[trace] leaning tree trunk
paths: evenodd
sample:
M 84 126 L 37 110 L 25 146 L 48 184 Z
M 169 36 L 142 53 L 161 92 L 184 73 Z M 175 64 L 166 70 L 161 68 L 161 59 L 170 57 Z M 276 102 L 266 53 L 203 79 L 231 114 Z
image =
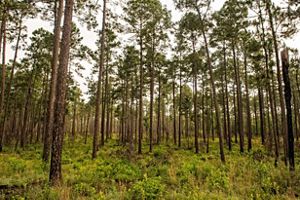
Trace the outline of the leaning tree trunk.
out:
M 216 122 L 218 135 L 219 139 L 220 157 L 221 161 L 224 163 L 225 163 L 225 159 L 223 143 L 222 131 L 220 117 L 220 111 L 217 98 L 216 89 L 213 71 L 213 67 L 212 67 L 210 54 L 208 45 L 208 41 L 206 36 L 204 24 L 204 20 L 202 18 L 200 10 L 198 6 L 196 6 L 197 13 L 202 26 L 201 27 L 201 32 L 203 36 L 204 40 L 205 48 L 207 59 L 207 63 L 208 65 L 210 78 L 212 90 L 212 97 L 214 102 L 214 106 L 216 115 Z
M 3 135 L 4 137 L 5 130 L 5 126 L 7 115 L 9 111 L 9 105 L 11 93 L 13 79 L 14 77 L 15 65 L 16 67 L 18 53 L 20 41 L 21 40 L 22 22 L 22 14 L 19 20 L 18 34 L 16 44 L 13 61 L 11 69 L 10 76 L 7 87 L 6 98 L 5 102 L 6 101 L 7 102 L 4 109 L 4 113 L 0 130 L 2 130 Z

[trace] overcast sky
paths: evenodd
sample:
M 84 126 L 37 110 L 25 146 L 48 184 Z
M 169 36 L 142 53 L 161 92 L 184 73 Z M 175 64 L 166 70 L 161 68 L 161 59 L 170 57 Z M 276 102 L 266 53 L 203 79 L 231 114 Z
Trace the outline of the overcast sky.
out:
M 31 20 L 27 20 L 26 24 L 28 28 L 28 35 L 31 36 L 31 33 L 35 30 L 41 27 L 49 31 L 53 31 L 53 28 L 50 23 L 48 23 L 39 19 L 29 19 Z M 80 27 L 81 29 L 81 33 L 83 37 L 83 41 L 84 45 L 86 45 L 95 50 L 95 42 L 98 38 L 95 32 L 89 31 L 85 28 L 84 27 Z M 172 11 L 172 19 L 173 21 L 177 21 L 179 20 L 181 16 L 179 12 L 175 10 L 175 6 L 174 5 L 173 0 L 160 0 L 164 6 L 165 5 L 166 5 L 168 9 Z M 297 34 L 294 38 L 286 41 L 285 42 L 288 47 L 296 48 L 300 49 L 300 34 Z M 222 6 L 223 5 L 225 0 L 215 0 L 215 1 L 212 5 L 213 10 L 219 10 Z M 87 87 L 84 85 L 85 81 L 79 77 L 78 78 L 76 77 L 77 80 L 79 80 L 80 86 L 84 93 L 85 92 L 87 91 Z M 86 67 L 85 65 L 85 69 L 82 74 L 86 77 L 90 75 L 91 70 L 91 66 L 87 65 Z M 13 51 L 11 47 L 10 48 L 10 44 L 9 47 L 7 51 L 8 60 L 13 58 Z M 19 54 L 19 58 L 23 57 L 25 53 L 21 51 Z M 278 3 L 282 0 L 273 0 L 273 2 Z M 101 14 L 99 18 L 101 21 Z

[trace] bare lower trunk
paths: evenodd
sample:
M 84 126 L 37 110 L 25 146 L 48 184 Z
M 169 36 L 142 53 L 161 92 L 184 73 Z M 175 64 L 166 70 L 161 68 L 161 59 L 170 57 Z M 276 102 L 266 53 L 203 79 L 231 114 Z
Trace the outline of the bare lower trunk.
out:
M 97 87 L 96 98 L 96 104 L 95 115 L 94 128 L 93 141 L 93 145 L 92 158 L 95 159 L 97 155 L 98 145 L 98 140 L 99 128 L 100 118 L 99 120 L 100 114 L 101 94 L 101 93 L 102 71 L 104 66 L 104 54 L 105 47 L 106 27 L 106 4 L 107 0 L 103 0 L 103 14 L 102 27 L 101 46 L 100 59 L 98 77 Z
M 60 27 L 63 11 L 63 0 L 59 0 L 58 3 L 58 9 L 54 11 L 56 12 L 55 18 L 54 39 L 53 49 L 52 53 L 51 70 L 51 80 L 49 94 L 47 113 L 46 124 L 44 124 L 45 128 L 44 137 L 43 156 L 43 160 L 48 163 L 49 158 L 51 142 L 51 136 L 53 128 L 54 110 L 55 95 L 56 91 L 55 92 L 56 86 L 58 60 L 60 37 L 61 28 Z
M 1 84 L 1 88 L 0 105 L 0 124 L 2 124 L 4 119 L 3 107 L 4 107 L 5 88 L 6 78 L 6 59 L 5 61 L 6 55 L 6 10 L 4 10 L 2 20 L 1 27 L 1 31 L 0 29 L 1 35 L 0 40 L 3 40 L 2 43 L 3 47 L 2 52 L 2 67 Z M 3 147 L 4 131 L 3 133 L 4 126 L 2 130 L 0 130 L 0 152 L 2 152 Z M 0 42 L 0 49 L 1 47 L 1 41 Z
M 289 167 L 291 171 L 294 171 L 295 169 L 294 147 L 294 142 L 293 127 L 291 101 L 292 97 L 291 90 L 289 75 L 289 70 L 288 51 L 286 48 L 285 50 L 281 52 L 282 64 L 282 68 L 284 84 L 286 108 L 287 114 L 288 136 L 288 153 Z
M 62 155 L 63 139 L 65 127 L 65 113 L 66 99 L 67 81 L 66 83 L 67 77 L 67 71 L 68 67 L 69 57 L 71 38 L 72 22 L 73 4 L 74 4 L 73 0 L 66 0 L 64 18 L 64 22 L 62 39 L 60 49 L 59 65 L 58 70 L 57 77 L 56 94 L 54 110 L 53 136 L 52 144 L 51 161 L 50 168 L 49 181 L 51 185 L 60 185 L 62 182 L 61 161 Z

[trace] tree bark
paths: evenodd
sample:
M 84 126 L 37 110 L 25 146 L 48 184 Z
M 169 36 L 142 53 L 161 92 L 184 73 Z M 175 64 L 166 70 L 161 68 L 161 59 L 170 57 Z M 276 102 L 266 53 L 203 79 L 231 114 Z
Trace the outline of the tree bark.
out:
M 69 57 L 71 38 L 72 22 L 73 4 L 74 4 L 73 0 L 66 0 L 65 6 L 64 21 L 63 32 L 61 44 L 60 49 L 59 64 L 57 76 L 56 94 L 54 110 L 53 136 L 52 144 L 51 161 L 50 168 L 49 181 L 51 185 L 59 185 L 62 183 L 61 162 L 62 155 L 63 139 L 65 127 L 66 92 L 67 88 L 67 71 L 68 67 Z
M 286 165 L 287 163 L 286 161 L 288 156 L 287 153 L 287 123 L 284 99 L 283 94 L 282 84 L 282 80 L 280 66 L 279 54 L 278 47 L 277 38 L 274 25 L 273 18 L 273 14 L 271 10 L 270 0 L 266 0 L 266 9 L 268 14 L 270 26 L 272 34 L 272 38 L 274 47 L 276 62 L 277 76 L 278 86 L 280 105 L 281 112 L 282 130 L 284 144 L 285 160 Z
M 143 88 L 144 80 L 143 82 L 144 77 L 143 62 L 143 45 L 142 28 L 142 21 L 140 18 L 140 32 L 139 34 L 140 40 L 139 44 L 140 48 L 140 64 L 139 68 L 140 76 L 140 83 L 139 100 L 139 125 L 138 142 L 138 153 L 141 154 L 142 152 L 142 146 L 143 128 Z
M 247 60 L 246 53 L 244 53 L 244 62 L 245 78 L 245 82 L 246 100 L 247 118 L 247 127 L 248 145 L 248 151 L 251 151 L 252 147 L 252 130 L 251 125 L 252 127 L 251 112 L 250 103 L 249 90 L 248 81 L 248 77 L 247 64 L 248 66 Z
M 158 89 L 158 104 L 157 119 L 157 144 L 160 144 L 161 138 L 161 75 L 159 72 L 158 79 L 159 84 Z
M 74 144 L 75 139 L 76 129 L 76 121 L 77 105 L 77 97 L 75 97 L 73 108 L 73 115 L 72 124 L 72 128 L 71 139 Z
M 100 118 L 99 120 L 100 114 L 101 94 L 102 70 L 103 72 L 104 64 L 105 46 L 106 28 L 106 10 L 107 12 L 106 6 L 107 0 L 103 0 L 103 11 L 102 30 L 100 56 L 99 70 L 98 75 L 97 89 L 96 96 L 96 104 L 95 115 L 94 128 L 93 141 L 93 145 L 92 158 L 95 159 L 97 155 L 98 145 L 98 140 L 99 128 Z
M 4 104 L 5 91 L 6 75 L 6 9 L 4 9 L 1 26 L 1 30 L 0 30 L 2 37 L 0 37 L 0 53 L 1 51 L 1 39 L 2 41 L 2 68 L 1 83 L 1 87 L 0 106 L 0 124 L 2 124 L 2 120 L 4 120 L 3 110 Z M 0 152 L 2 152 L 3 148 L 3 144 L 4 134 L 3 130 L 0 130 Z
M 179 82 L 179 100 L 178 111 L 179 115 L 178 128 L 178 147 L 181 147 L 181 140 L 182 124 L 182 111 L 181 113 L 182 107 L 182 74 L 181 65 L 180 67 Z
M 176 85 L 175 81 L 176 73 L 174 68 L 173 73 L 173 77 L 172 88 L 173 98 L 172 96 L 173 100 L 173 137 L 174 143 L 176 146 L 177 142 L 177 138 L 176 123 L 176 106 L 175 91 L 175 85 Z
M 59 49 L 61 29 L 61 23 L 63 12 L 63 6 L 64 2 L 63 0 L 59 0 L 58 3 L 58 8 L 55 12 L 55 21 L 54 36 L 54 40 L 52 53 L 51 68 L 52 69 L 51 74 L 51 80 L 49 92 L 49 95 L 47 111 L 47 118 L 45 126 L 44 138 L 43 155 L 42 157 L 44 162 L 48 162 L 49 158 L 51 142 L 51 136 L 53 128 L 54 112 L 55 95 L 56 93 L 55 88 L 56 90 L 57 72 L 58 63 L 59 55 Z
M 290 171 L 294 171 L 295 169 L 294 149 L 294 142 L 293 127 L 291 102 L 292 96 L 290 83 L 289 72 L 289 64 L 288 51 L 286 48 L 285 50 L 281 52 L 282 64 L 282 69 L 284 85 L 286 107 L 288 131 L 288 149 L 289 167 Z
M 149 136 L 149 151 L 152 152 L 153 146 L 153 115 L 153 109 L 154 93 L 154 57 L 150 66 L 150 119 Z
M 260 122 L 260 129 L 261 141 L 262 145 L 265 145 L 265 119 L 264 102 L 264 95 L 260 84 L 258 87 L 259 103 Z
M 232 47 L 233 57 L 234 69 L 235 73 L 236 91 L 237 95 L 238 121 L 238 130 L 240 146 L 240 152 L 244 153 L 244 139 L 243 120 L 243 111 L 242 100 L 241 87 L 240 74 L 240 70 L 238 65 L 236 61 L 236 51 L 234 42 L 233 41 Z
M 230 118 L 229 101 L 228 86 L 227 69 L 226 58 L 226 54 L 225 45 L 224 47 L 224 51 L 223 49 L 224 53 L 224 58 L 225 66 L 224 64 L 225 69 L 224 72 L 225 84 L 225 88 L 226 104 L 226 110 L 227 122 L 228 136 L 227 140 L 228 144 L 228 148 L 231 152 L 232 147 L 231 136 L 231 131 Z
M 194 60 L 193 65 L 193 78 L 194 96 L 194 135 L 195 153 L 198 154 L 199 152 L 198 132 L 198 116 L 197 118 L 198 112 L 198 102 L 197 81 L 197 66 Z M 195 43 L 195 39 L 193 36 L 193 45 L 192 43 L 193 49 L 194 59 L 196 56 Z
M 200 22 L 201 22 L 201 31 L 204 39 L 205 49 L 207 57 L 207 63 L 208 65 L 210 78 L 212 90 L 212 97 L 214 102 L 214 106 L 216 114 L 216 120 L 218 135 L 219 139 L 220 157 L 221 160 L 224 164 L 225 162 L 225 157 L 224 152 L 223 141 L 221 125 L 220 116 L 220 112 L 218 103 L 217 99 L 216 88 L 214 80 L 213 68 L 211 62 L 207 38 L 206 36 L 204 24 L 199 7 L 197 5 L 196 8 Z

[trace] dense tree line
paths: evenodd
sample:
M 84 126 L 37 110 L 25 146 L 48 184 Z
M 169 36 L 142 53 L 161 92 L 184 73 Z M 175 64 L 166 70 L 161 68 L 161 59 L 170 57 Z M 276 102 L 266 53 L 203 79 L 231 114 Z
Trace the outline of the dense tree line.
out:
M 15 1 L 5 0 L 0 3 L 1 17 L 0 41 L 1 63 L 0 131 L 0 152 L 7 146 L 18 148 L 24 148 L 33 143 L 43 143 L 43 153 L 42 158 L 46 163 L 50 162 L 50 182 L 53 186 L 62 182 L 61 161 L 64 139 L 73 140 L 80 138 L 86 143 L 89 136 L 93 137 L 92 150 L 92 159 L 96 158 L 99 150 L 109 139 L 116 139 L 130 155 L 143 153 L 143 146 L 148 145 L 150 153 L 157 144 L 172 144 L 184 149 L 193 150 L 196 154 L 209 152 L 211 139 L 219 141 L 220 160 L 225 164 L 225 149 L 231 151 L 234 145 L 238 145 L 241 153 L 251 150 L 258 140 L 273 155 L 275 167 L 281 159 L 293 171 L 295 167 L 294 154 L 295 148 L 300 136 L 300 91 L 299 68 L 300 61 L 298 50 L 286 47 L 284 41 L 295 36 L 298 31 L 300 6 L 292 0 L 280 5 L 268 0 L 226 0 L 221 9 L 216 11 L 212 8 L 210 0 L 175 0 L 174 4 L 182 19 L 176 22 L 172 21 L 171 12 L 158 0 L 131 0 L 124 2 L 103 0 L 100 6 L 97 1 L 54 0 L 50 1 Z M 40 18 L 53 24 L 53 32 L 40 28 L 34 31 L 27 42 L 26 19 Z M 83 26 L 99 34 L 95 50 L 83 44 L 80 30 Z M 82 69 L 92 66 L 90 77 L 86 77 L 87 93 L 83 95 L 76 77 L 82 76 Z M 12 60 L 7 60 L 7 46 L 13 46 L 14 56 Z M 25 53 L 23 57 L 19 56 L 20 49 Z M 101 20 L 97 22 L 97 16 L 101 16 Z

